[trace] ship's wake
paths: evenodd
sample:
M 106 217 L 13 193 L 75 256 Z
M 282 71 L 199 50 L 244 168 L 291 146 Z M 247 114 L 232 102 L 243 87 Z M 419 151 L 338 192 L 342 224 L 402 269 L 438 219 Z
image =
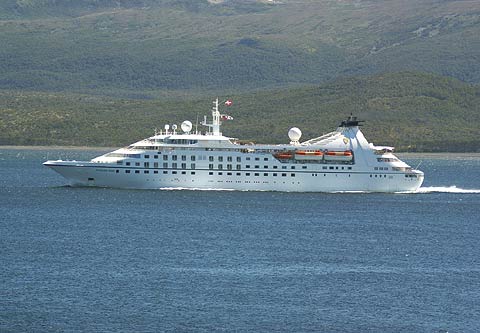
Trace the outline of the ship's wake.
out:
M 422 187 L 415 191 L 396 192 L 394 193 L 401 194 L 417 194 L 440 193 L 447 193 L 470 194 L 480 194 L 480 189 L 467 189 L 459 188 L 454 185 L 452 186 L 438 186 Z M 167 188 L 158 188 L 161 190 L 183 190 L 204 191 L 240 191 L 234 189 L 226 189 L 204 188 L 196 188 L 174 187 L 169 187 Z M 339 194 L 337 193 L 346 194 L 356 194 L 375 193 L 379 192 L 361 191 L 332 191 L 330 192 L 322 192 L 324 193 Z M 242 192 L 269 192 L 271 191 L 259 190 L 239 190 Z
M 161 187 L 156 190 L 171 191 L 225 191 L 229 192 L 232 191 L 237 191 L 234 189 L 226 189 L 206 188 L 199 188 L 179 187 Z
M 467 189 L 459 188 L 455 186 L 432 186 L 428 187 L 421 187 L 416 191 L 410 193 L 451 193 L 480 194 L 480 189 Z

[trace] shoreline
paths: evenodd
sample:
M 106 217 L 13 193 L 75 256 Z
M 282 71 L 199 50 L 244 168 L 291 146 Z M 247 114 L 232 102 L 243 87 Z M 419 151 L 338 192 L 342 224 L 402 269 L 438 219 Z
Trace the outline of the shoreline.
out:
M 6 145 L 4 146 L 0 145 L 0 150 L 57 150 L 92 151 L 113 151 L 122 147 L 106 147 L 84 146 L 20 146 Z M 451 157 L 466 158 L 480 158 L 480 152 L 413 152 L 394 152 L 395 155 L 406 158 L 439 158 L 447 156 Z
M 395 155 L 403 159 L 407 159 L 411 158 L 415 159 L 418 158 L 439 159 L 447 157 L 451 158 L 464 159 L 480 159 L 480 152 L 433 152 L 435 153 L 429 152 L 394 152 Z

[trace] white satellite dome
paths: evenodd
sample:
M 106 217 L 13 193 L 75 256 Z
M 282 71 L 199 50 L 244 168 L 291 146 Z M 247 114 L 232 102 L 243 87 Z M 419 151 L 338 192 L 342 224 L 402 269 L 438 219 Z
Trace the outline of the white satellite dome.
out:
M 292 142 L 298 142 L 300 139 L 302 135 L 302 133 L 300 129 L 296 127 L 292 127 L 288 132 L 288 135 L 289 137 Z
M 182 131 L 187 133 L 191 131 L 192 127 L 192 123 L 190 121 L 186 120 L 187 121 L 182 122 L 181 127 Z

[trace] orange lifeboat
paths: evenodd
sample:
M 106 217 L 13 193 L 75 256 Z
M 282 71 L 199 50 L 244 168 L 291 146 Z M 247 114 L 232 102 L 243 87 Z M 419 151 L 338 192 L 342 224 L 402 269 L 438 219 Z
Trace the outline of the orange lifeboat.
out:
M 348 151 L 327 151 L 325 154 L 325 159 L 329 160 L 346 161 L 351 161 L 353 158 L 353 152 L 350 150 L 346 150 Z
M 295 155 L 312 156 L 323 156 L 323 152 L 319 151 L 296 151 Z
M 352 156 L 352 152 L 350 151 L 328 151 L 326 154 L 330 156 Z
M 275 158 L 280 159 L 289 159 L 293 157 L 293 154 L 290 152 L 279 152 L 281 153 L 277 153 L 273 155 Z
M 306 151 L 300 150 L 295 152 L 295 159 L 300 160 L 321 160 L 323 157 L 323 152 L 318 150 L 316 151 Z

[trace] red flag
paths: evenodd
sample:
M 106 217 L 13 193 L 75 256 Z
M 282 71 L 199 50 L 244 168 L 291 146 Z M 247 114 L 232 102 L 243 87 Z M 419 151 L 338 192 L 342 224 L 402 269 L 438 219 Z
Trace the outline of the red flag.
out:
M 225 105 L 228 106 L 230 106 L 234 103 L 230 100 L 226 100 L 228 101 L 225 101 Z

